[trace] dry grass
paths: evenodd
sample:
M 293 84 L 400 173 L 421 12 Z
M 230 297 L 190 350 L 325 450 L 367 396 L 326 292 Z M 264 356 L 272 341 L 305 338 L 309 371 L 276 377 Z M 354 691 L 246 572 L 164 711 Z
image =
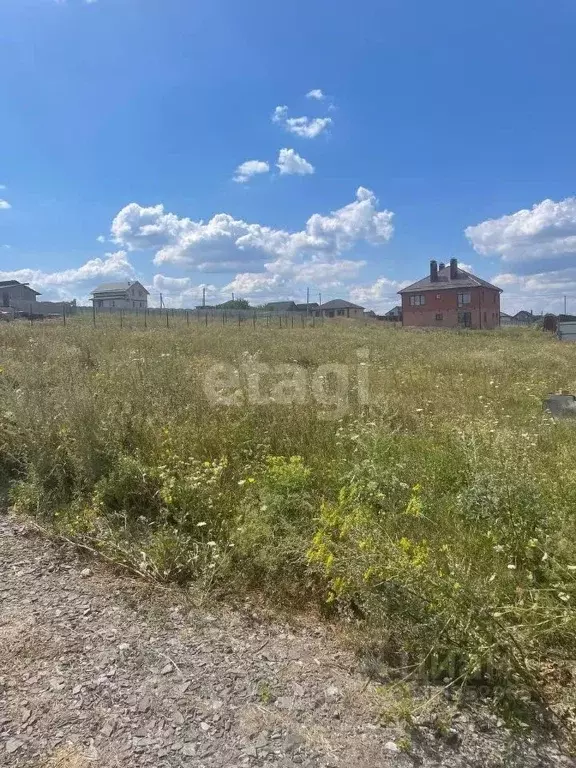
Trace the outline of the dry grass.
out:
M 562 344 L 536 330 L 508 329 L 497 332 L 424 332 L 350 322 L 311 328 L 187 325 L 182 317 L 167 328 L 103 325 L 95 329 L 81 319 L 61 325 L 16 323 L 0 327 L 0 470 L 11 484 L 13 504 L 66 534 L 161 580 L 193 581 L 205 590 L 259 588 L 281 601 L 324 600 L 377 635 L 378 652 L 402 665 L 436 674 L 448 664 L 455 679 L 479 675 L 494 685 L 512 678 L 537 697 L 539 663 L 552 656 L 557 664 L 574 656 L 575 576 L 576 434 L 572 425 L 553 423 L 542 411 L 542 397 L 560 389 L 576 391 L 576 346 Z M 257 364 L 297 363 L 309 385 L 303 403 L 250 402 L 249 383 Z M 205 395 L 205 371 L 218 362 L 238 370 L 236 405 L 216 404 Z M 327 389 L 329 403 L 318 404 L 312 384 L 319 365 L 348 364 L 350 386 L 338 395 Z M 358 402 L 359 349 L 369 349 L 370 405 Z

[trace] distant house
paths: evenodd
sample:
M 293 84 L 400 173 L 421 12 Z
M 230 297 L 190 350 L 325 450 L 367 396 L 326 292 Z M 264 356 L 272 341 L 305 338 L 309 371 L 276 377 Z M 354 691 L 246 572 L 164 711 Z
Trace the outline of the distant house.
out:
M 76 306 L 76 301 L 63 302 L 38 301 L 37 297 L 42 294 L 30 287 L 28 283 L 21 283 L 15 280 L 8 280 L 0 282 L 0 309 L 12 316 L 23 315 L 33 317 L 60 315 L 63 311 L 67 313 L 72 312 Z
M 298 311 L 298 307 L 294 301 L 279 301 L 275 302 L 271 302 L 265 305 L 264 309 L 267 311 L 276 312 L 285 312 Z
M 399 291 L 402 298 L 402 322 L 404 326 L 429 327 L 463 327 L 475 329 L 492 329 L 498 327 L 500 322 L 500 299 L 501 289 L 478 277 L 459 268 L 457 259 L 453 258 L 447 266 L 434 260 L 430 261 L 430 272 L 426 277 Z
M 511 315 L 507 314 L 508 313 L 501 312 L 500 315 L 500 324 L 503 325 L 510 325 L 513 323 L 513 319 Z
M 402 320 L 402 307 L 399 305 L 397 305 L 383 315 L 386 320 L 391 321 L 397 322 Z
M 539 318 L 533 315 L 532 311 L 522 310 L 515 314 L 512 318 L 512 322 L 515 324 L 530 324 L 534 322 Z
M 37 297 L 40 293 L 30 287 L 28 283 L 21 283 L 15 280 L 8 280 L 6 281 L 0 281 L 0 305 L 4 308 L 9 308 L 13 306 L 13 302 L 36 303 Z
M 318 310 L 320 305 L 316 302 L 309 302 L 308 304 L 304 303 L 300 303 L 296 304 L 296 307 L 299 312 L 306 312 L 319 314 L 315 311 Z
M 125 282 L 108 283 L 98 286 L 92 293 L 92 300 L 93 304 L 96 309 L 110 308 L 125 309 L 146 309 L 149 292 L 139 281 L 127 281 Z
M 341 299 L 335 299 L 322 304 L 319 309 L 323 317 L 332 318 L 340 317 L 355 318 L 362 318 L 364 314 L 364 307 L 355 304 Z

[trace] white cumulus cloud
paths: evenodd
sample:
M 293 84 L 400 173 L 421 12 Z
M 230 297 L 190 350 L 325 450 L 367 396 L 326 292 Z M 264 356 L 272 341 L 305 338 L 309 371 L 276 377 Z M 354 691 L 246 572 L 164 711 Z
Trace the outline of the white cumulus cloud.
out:
M 314 100 L 323 101 L 326 99 L 326 96 L 321 89 L 312 89 L 306 94 L 306 98 Z
M 104 258 L 97 258 L 89 260 L 79 267 L 59 271 L 49 272 L 37 269 L 26 268 L 9 271 L 0 271 L 0 280 L 16 280 L 30 283 L 35 289 L 41 289 L 43 293 L 54 296 L 72 298 L 76 292 L 85 291 L 84 283 L 110 278 L 130 278 L 134 276 L 134 269 L 127 257 L 126 251 L 118 251 L 113 253 L 107 253 Z
M 386 243 L 393 235 L 393 212 L 386 210 L 378 211 L 378 200 L 372 191 L 360 186 L 353 202 L 326 215 L 314 213 L 301 231 L 290 232 L 236 219 L 226 213 L 219 213 L 206 222 L 180 218 L 174 214 L 165 212 L 162 205 L 143 207 L 135 203 L 129 204 L 117 214 L 111 226 L 112 237 L 120 246 L 129 249 L 155 249 L 155 264 L 172 264 L 208 271 L 230 271 L 236 269 L 261 271 L 266 262 L 282 259 L 293 261 L 314 257 L 329 261 L 362 242 L 375 245 Z
M 302 138 L 312 139 L 315 138 L 329 128 L 332 123 L 332 119 L 327 117 L 321 118 L 312 118 L 304 116 L 293 118 L 288 117 L 288 106 L 277 106 L 272 115 L 272 121 L 280 125 L 290 132 Z
M 89 260 L 79 267 L 53 272 L 46 272 L 42 270 L 25 268 L 8 272 L 0 272 L 0 280 L 13 279 L 33 283 L 42 287 L 47 286 L 69 284 L 104 277 L 128 277 L 134 274 L 134 270 L 128 259 L 126 251 L 119 251 L 106 254 L 105 258 L 97 258 Z
M 269 164 L 267 162 L 258 160 L 249 160 L 239 165 L 236 169 L 233 180 L 238 183 L 246 183 L 252 176 L 269 172 L 270 168 Z
M 12 207 L 10 203 L 5 200 L 1 199 L 0 200 L 0 210 L 7 210 L 11 208 Z
M 341 288 L 347 280 L 354 278 L 365 265 L 366 261 L 339 259 L 329 261 L 318 258 L 302 262 L 296 262 L 280 259 L 266 264 L 264 273 L 246 272 L 237 274 L 222 290 L 224 294 L 234 293 L 240 296 L 253 299 L 264 297 L 268 299 L 275 297 L 296 297 L 302 294 L 306 287 L 312 286 L 323 290 Z
M 567 268 L 535 273 L 530 275 L 521 275 L 510 272 L 499 274 L 492 278 L 491 282 L 503 289 L 502 300 L 503 310 L 509 313 L 514 313 L 522 309 L 532 310 L 536 313 L 545 312 L 564 313 L 564 296 L 567 296 L 567 310 L 569 314 L 576 314 L 576 266 Z
M 488 220 L 466 229 L 465 234 L 476 251 L 483 255 L 498 255 L 506 262 L 533 261 L 576 253 L 576 198 L 572 197 L 557 202 L 547 199 L 535 205 L 530 209 L 524 209 L 497 219 Z
M 222 290 L 213 285 L 202 283 L 195 286 L 189 277 L 171 277 L 160 274 L 156 274 L 153 278 L 152 284 L 150 288 L 154 292 L 163 294 L 163 300 L 166 305 L 174 308 L 181 307 L 192 307 L 200 304 L 203 297 L 203 290 L 205 291 L 206 303 L 210 304 L 222 301 Z
M 315 170 L 313 165 L 303 158 L 293 149 L 284 148 L 279 151 L 277 165 L 281 175 L 304 175 L 313 174 Z
M 350 288 L 349 294 L 352 301 L 377 312 L 382 313 L 401 303 L 401 299 L 397 292 L 410 283 L 406 281 L 398 281 L 381 276 L 376 279 L 372 284 L 366 285 L 355 285 Z

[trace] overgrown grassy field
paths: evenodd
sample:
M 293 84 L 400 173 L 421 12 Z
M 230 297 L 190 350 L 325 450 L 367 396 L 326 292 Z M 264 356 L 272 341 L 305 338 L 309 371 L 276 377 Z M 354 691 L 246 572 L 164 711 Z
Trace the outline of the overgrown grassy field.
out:
M 260 590 L 278 602 L 317 603 L 358 623 L 389 661 L 462 681 L 474 676 L 492 684 L 512 681 L 532 696 L 544 695 L 550 671 L 576 657 L 576 425 L 553 422 L 542 410 L 542 397 L 561 388 L 576 392 L 576 348 L 537 331 L 510 329 L 498 332 L 425 332 L 351 323 L 292 329 L 188 325 L 181 318 L 167 328 L 92 327 L 81 319 L 62 325 L 15 323 L 0 325 L 0 472 L 10 484 L 12 505 L 58 531 L 158 579 L 231 591 Z M 252 387 L 258 363 L 297 364 L 306 389 L 291 400 L 278 386 L 280 370 L 263 375 L 259 396 Z M 222 398 L 214 396 L 216 363 L 228 363 Z M 337 382 L 324 364 L 349 365 Z M 274 384 L 273 402 L 264 402 Z

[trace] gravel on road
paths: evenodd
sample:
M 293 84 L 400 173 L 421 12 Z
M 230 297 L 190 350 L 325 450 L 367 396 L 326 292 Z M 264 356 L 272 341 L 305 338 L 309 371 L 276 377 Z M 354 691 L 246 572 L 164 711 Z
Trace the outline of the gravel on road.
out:
M 165 589 L 119 574 L 118 570 L 69 546 L 37 534 L 23 523 L 0 514 L 0 765 L 48 768 L 130 767 L 259 768 L 405 768 L 411 766 L 461 768 L 568 766 L 576 764 L 549 738 L 512 733 L 493 714 L 460 712 L 442 733 L 426 722 L 411 730 L 383 720 L 380 689 L 363 675 L 354 654 L 340 641 L 338 632 L 327 623 L 268 616 L 246 602 L 234 606 L 215 603 L 198 607 L 181 590 Z

